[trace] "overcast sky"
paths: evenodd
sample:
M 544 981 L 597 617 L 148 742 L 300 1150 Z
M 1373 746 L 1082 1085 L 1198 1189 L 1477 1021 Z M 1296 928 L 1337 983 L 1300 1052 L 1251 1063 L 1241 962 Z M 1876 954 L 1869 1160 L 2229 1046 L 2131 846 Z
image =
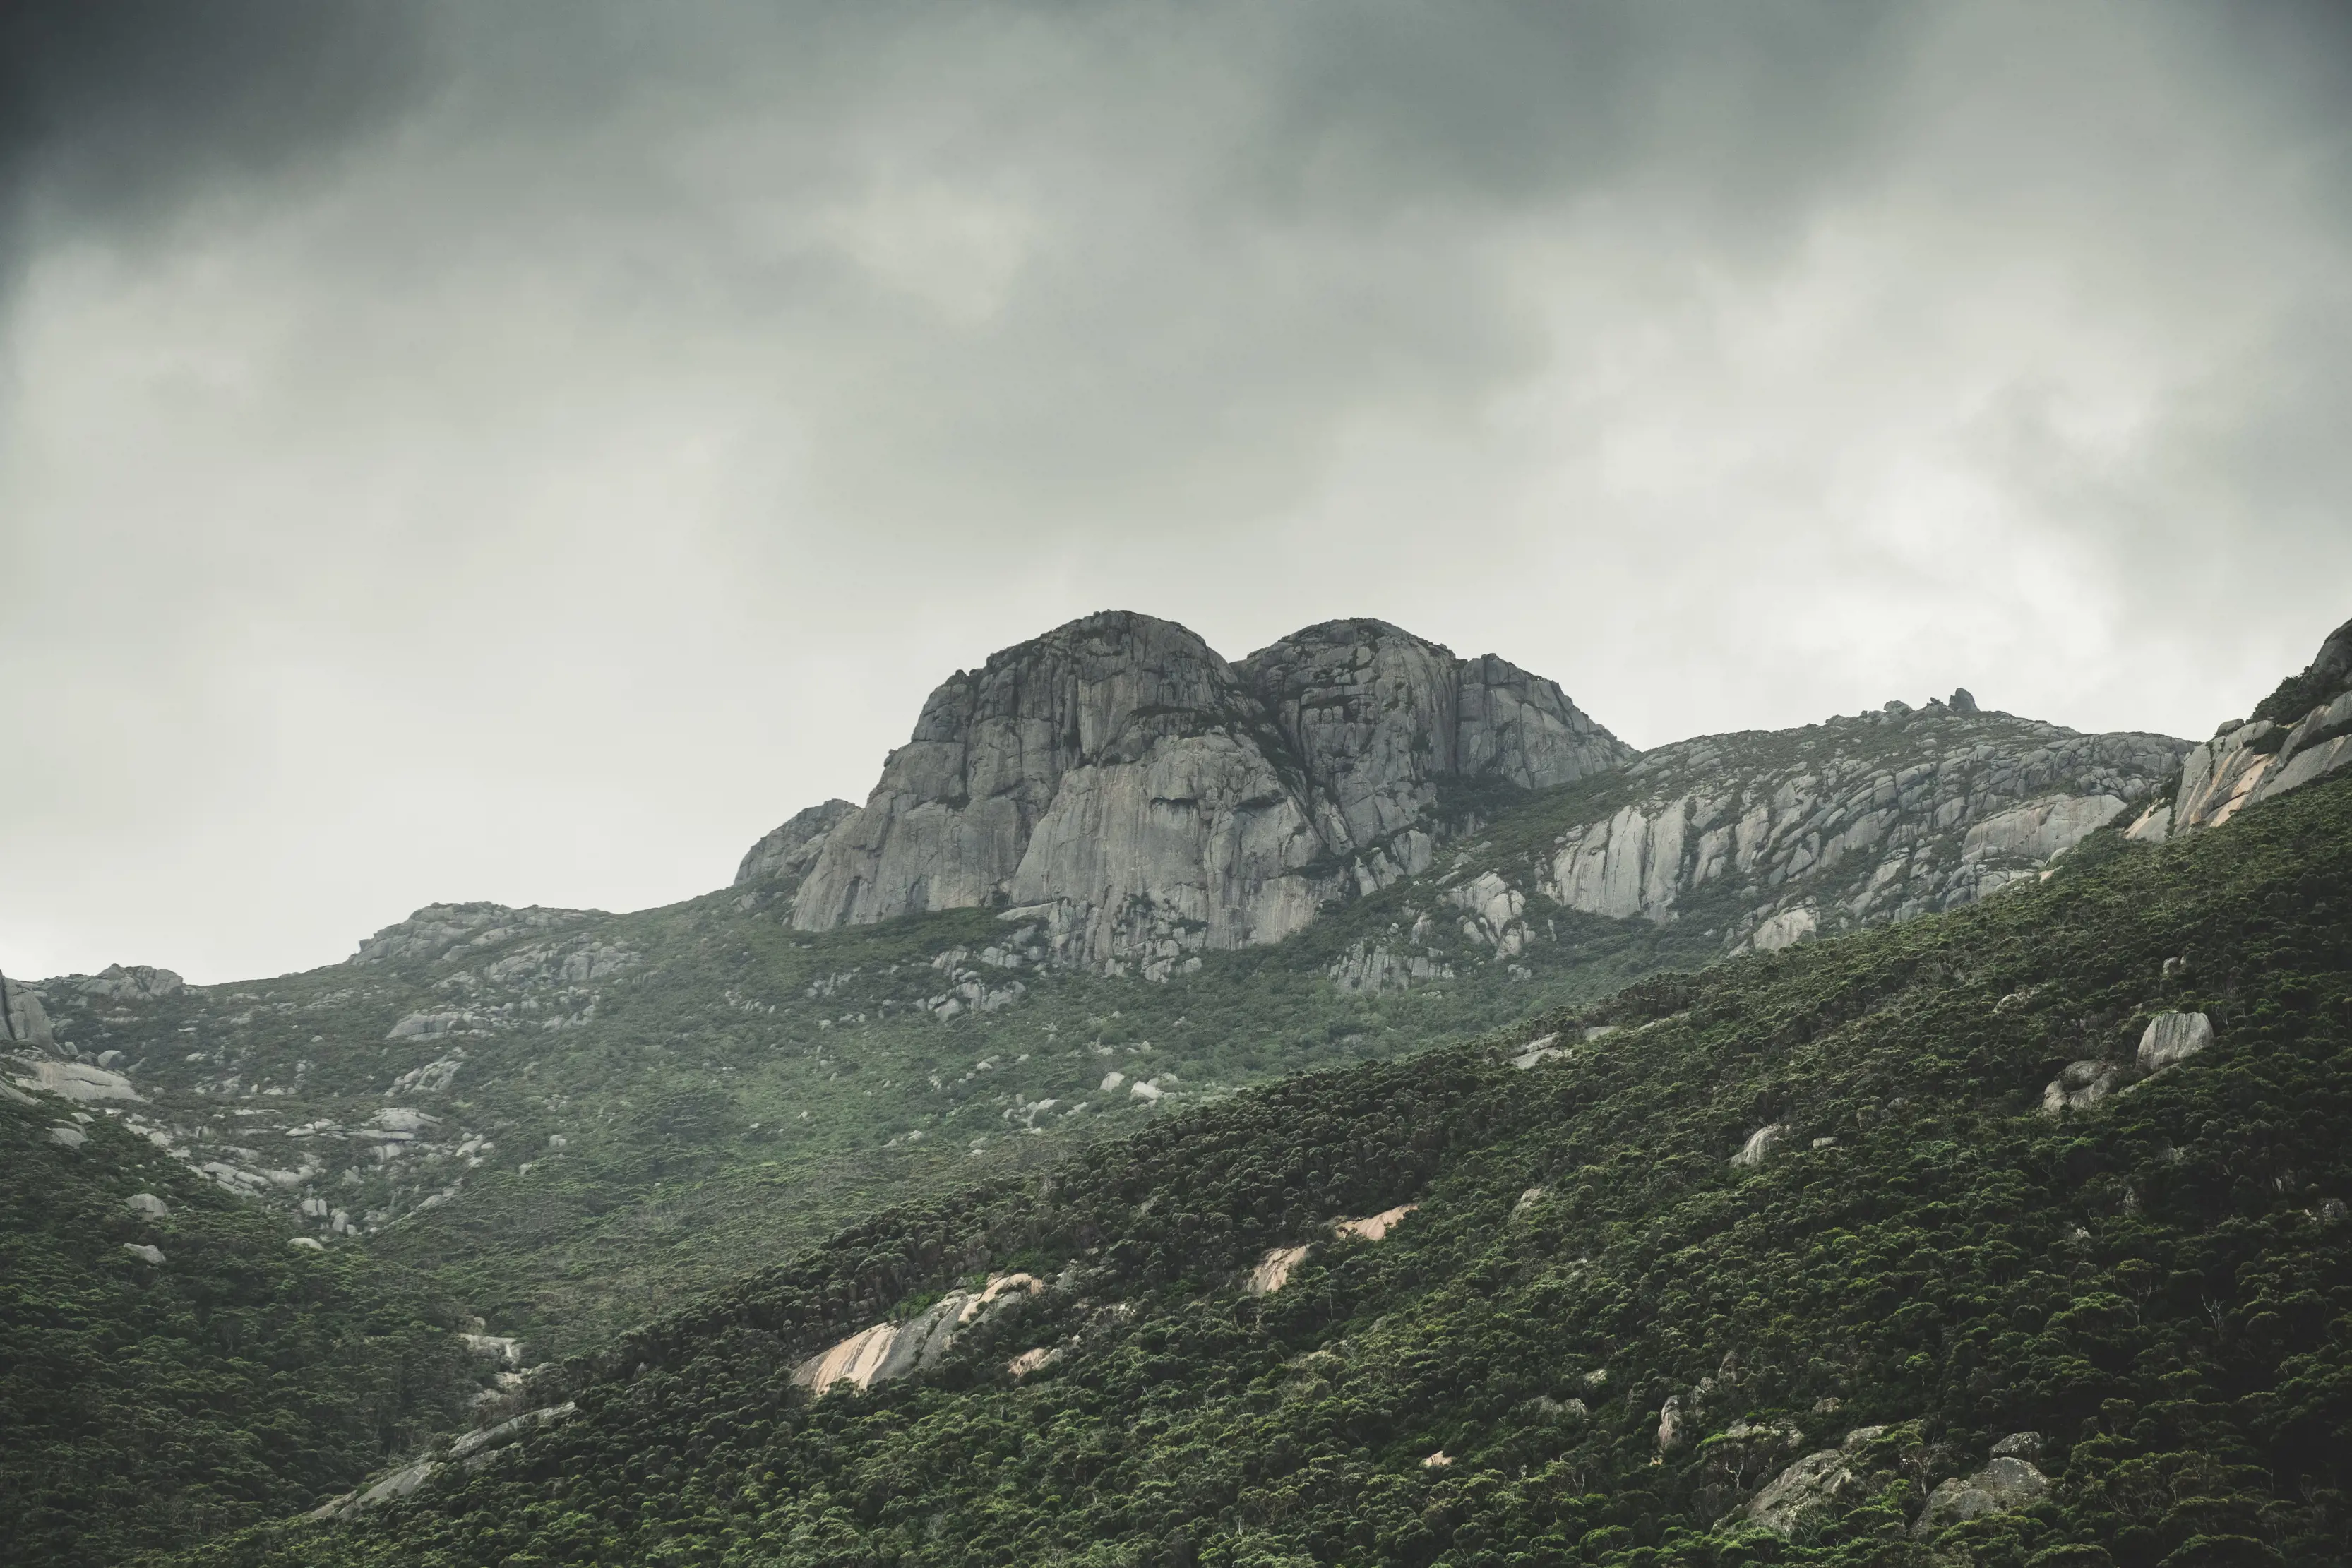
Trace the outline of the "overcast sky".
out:
M 2352 8 L 2331 5 L 1232 4 L 705 5 L 55 2 L 10 7 L 0 41 L 0 968 L 28 976 L 150 961 L 210 982 L 334 962 L 363 934 L 435 899 L 644 907 L 722 885 L 749 841 L 804 803 L 864 793 L 940 678 L 1069 617 L 1117 606 L 1184 621 L 1233 657 L 1313 621 L 1364 613 L 1544 673 L 1633 743 L 1809 720 L 1969 685 L 1985 704 L 2077 727 L 2206 735 L 2303 663 L 2352 604 Z

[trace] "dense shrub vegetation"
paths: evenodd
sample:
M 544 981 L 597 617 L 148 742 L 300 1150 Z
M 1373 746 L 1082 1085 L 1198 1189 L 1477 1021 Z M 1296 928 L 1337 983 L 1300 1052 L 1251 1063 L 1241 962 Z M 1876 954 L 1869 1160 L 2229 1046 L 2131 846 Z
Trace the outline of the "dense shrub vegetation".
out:
M 200 1564 L 875 1563 L 1977 1563 L 2144 1568 L 2352 1561 L 2352 779 L 2252 810 L 2225 829 L 2151 849 L 2097 834 L 2046 880 L 1955 914 L 1665 979 L 1463 1046 L 1301 1078 L 1202 1108 L 964 1197 L 904 1207 L 565 1369 L 578 1416 L 347 1525 L 272 1525 L 197 1550 Z M 1055 1281 L 1034 1306 L 967 1334 L 940 1369 L 866 1393 L 799 1394 L 788 1369 L 833 1340 L 981 1272 L 1019 1267 Z M 2127 1061 L 2151 1014 L 2201 1009 L 2218 1030 L 2211 1049 L 2083 1111 L 2042 1115 L 2042 1087 L 2074 1060 Z M 2036 1431 L 2050 1491 L 2029 1506 L 1921 1532 L 1926 1497 L 2019 1431 Z M 1792 1460 L 1855 1432 L 1851 1490 L 1780 1537 L 1746 1523 L 1741 1506 Z M 1323 1239 L 1283 1291 L 1256 1300 L 1238 1281 L 1266 1248 Z M 1419 1203 L 1384 1242 L 1330 1241 L 1331 1218 Z M 1570 1052 L 1519 1071 L 1509 1056 L 1546 1034 Z M 1728 1159 L 1764 1125 L 1783 1131 L 1752 1168 Z M 1046 1346 L 1062 1358 L 1016 1381 L 1006 1358 Z
M 287 1227 L 179 1167 L 100 1115 L 79 1124 L 57 1103 L 0 1102 L 0 1541 L 11 1563 L 91 1564 L 304 1509 L 462 1418 L 487 1370 L 454 1336 L 452 1312 L 420 1291 L 407 1275 L 352 1252 L 334 1256 L 290 1248 Z M 164 1217 L 134 1211 L 125 1201 L 142 1192 L 163 1200 Z M 57 1125 L 81 1133 L 79 1147 L 51 1138 Z M 160 1251 L 160 1264 L 127 1249 L 134 1246 Z

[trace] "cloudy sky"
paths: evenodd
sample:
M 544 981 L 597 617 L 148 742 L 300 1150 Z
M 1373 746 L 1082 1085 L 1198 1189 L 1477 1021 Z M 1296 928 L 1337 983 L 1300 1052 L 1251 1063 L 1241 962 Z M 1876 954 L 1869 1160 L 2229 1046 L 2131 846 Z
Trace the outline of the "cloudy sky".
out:
M 722 884 L 748 841 L 806 802 L 864 791 L 937 679 L 1070 616 L 1120 606 L 1181 620 L 1235 657 L 1315 620 L 1365 613 L 1540 671 L 1637 745 L 1973 689 L 1985 704 L 2076 726 L 2201 735 L 2248 708 L 2352 608 L 2352 8 L 2326 5 L 1424 4 L 643 5 L 54 2 L 0 24 L 0 968 L 31 976 L 143 960 L 213 981 L 333 962 L 362 935 L 436 898 L 641 907 Z

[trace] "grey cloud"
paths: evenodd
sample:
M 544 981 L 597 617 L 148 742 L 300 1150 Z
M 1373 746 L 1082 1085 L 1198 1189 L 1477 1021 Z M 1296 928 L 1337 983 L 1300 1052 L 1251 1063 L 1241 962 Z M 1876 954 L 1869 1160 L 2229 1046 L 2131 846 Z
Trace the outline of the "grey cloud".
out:
M 422 13 L 355 0 L 210 0 L 197 6 L 165 0 L 20 0 L 0 14 L 0 242 L 25 222 L 27 204 L 45 205 L 53 222 L 119 234 L 166 219 L 193 192 L 225 182 L 279 179 L 381 128 L 422 89 L 429 59 Z
M 212 973 L 336 956 L 347 937 L 434 897 L 642 904 L 717 884 L 753 836 L 808 800 L 857 792 L 940 674 L 1069 616 L 1116 604 L 1183 619 L 1234 653 L 1327 615 L 1369 613 L 1557 675 L 1603 722 L 1643 743 L 1950 690 L 2076 724 L 2200 730 L 2247 704 L 2347 612 L 2339 409 L 2352 403 L 2352 78 L 2341 8 L 2210 5 L 285 5 L 14 10 L 20 104 L 0 157 L 14 287 L 0 298 L 0 570 L 15 593 L 0 669 L 48 762 L 0 781 L 0 853 L 41 895 L 0 911 L 0 940 Z

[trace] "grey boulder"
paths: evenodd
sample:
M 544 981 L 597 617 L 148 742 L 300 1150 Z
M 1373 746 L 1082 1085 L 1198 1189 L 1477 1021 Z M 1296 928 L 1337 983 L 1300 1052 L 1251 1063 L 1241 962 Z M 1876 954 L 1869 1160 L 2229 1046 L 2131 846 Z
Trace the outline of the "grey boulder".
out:
M 1948 1479 L 1936 1487 L 1913 1531 L 1916 1538 L 1923 1539 L 1938 1530 L 1976 1518 L 2010 1511 L 2031 1504 L 2048 1491 L 2048 1479 L 2025 1458 L 2006 1456 L 1992 1458 L 1985 1468 L 1965 1479 Z
M 2165 1012 L 2155 1015 L 2144 1031 L 2137 1049 L 2137 1064 L 2142 1073 L 2158 1072 L 2204 1051 L 2213 1043 L 2215 1034 L 2209 1017 L 2201 1012 Z

